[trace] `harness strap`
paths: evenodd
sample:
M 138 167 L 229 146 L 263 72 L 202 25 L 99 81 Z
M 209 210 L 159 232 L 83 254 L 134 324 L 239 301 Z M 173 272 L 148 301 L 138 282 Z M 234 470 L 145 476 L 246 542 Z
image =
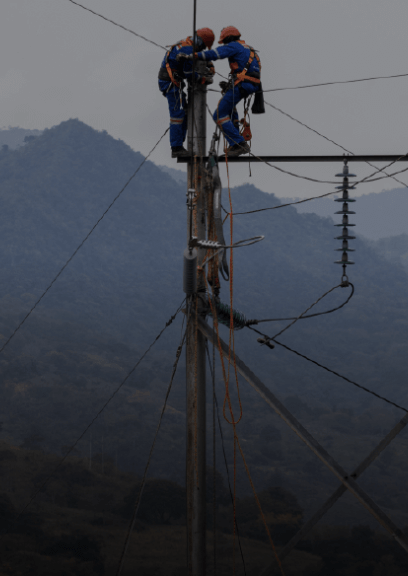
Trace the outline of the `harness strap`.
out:
M 180 49 L 181 48 L 187 46 L 192 46 L 193 44 L 191 39 L 190 38 L 186 38 L 186 39 L 179 42 L 171 46 L 169 50 L 166 55 L 166 69 L 171 81 L 175 86 L 179 88 L 180 86 L 180 82 L 176 81 L 173 74 L 173 70 L 172 70 L 168 61 L 171 51 L 176 47 Z
M 258 84 L 260 84 L 261 80 L 257 78 L 247 75 L 248 70 L 254 59 L 254 57 L 257 61 L 260 69 L 261 69 L 261 65 L 260 60 L 258 55 L 252 47 L 247 45 L 244 41 L 239 41 L 239 43 L 246 47 L 250 49 L 250 56 L 248 61 L 241 72 L 237 74 L 237 78 L 234 84 L 235 87 L 241 82 L 245 80 Z

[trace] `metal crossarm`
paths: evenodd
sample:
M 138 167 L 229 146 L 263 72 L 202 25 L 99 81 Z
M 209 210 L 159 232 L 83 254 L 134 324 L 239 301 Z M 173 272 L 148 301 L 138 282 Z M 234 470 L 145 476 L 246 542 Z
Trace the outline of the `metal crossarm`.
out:
M 348 162 L 404 162 L 408 161 L 408 155 L 404 154 L 397 155 L 386 155 L 382 154 L 378 155 L 320 155 L 307 156 L 305 155 L 285 156 L 255 156 L 249 155 L 228 158 L 228 163 L 245 162 L 257 163 L 258 162 L 288 163 L 304 163 L 323 162 L 340 163 L 347 159 Z M 178 163 L 187 163 L 192 160 L 187 157 L 179 157 L 177 160 Z M 218 156 L 218 162 L 225 162 L 225 156 Z M 200 160 L 207 162 L 209 157 L 201 157 Z
M 340 481 L 344 487 L 344 492 L 347 488 L 363 505 L 374 517 L 394 538 L 401 546 L 404 550 L 408 552 L 408 542 L 403 533 L 369 496 L 365 492 L 354 480 L 355 473 L 349 476 L 335 460 L 313 437 L 260 380 L 242 361 L 235 353 L 235 360 L 238 371 L 261 396 L 272 409 L 280 416 L 299 437 L 319 458 L 332 472 Z M 207 339 L 217 344 L 217 336 L 214 330 L 205 322 L 200 318 L 198 318 L 197 327 Z M 220 339 L 221 347 L 223 355 L 228 358 L 229 352 L 227 344 Z M 360 467 L 359 475 L 364 470 L 363 463 Z M 373 456 L 370 455 L 368 464 L 371 463 Z

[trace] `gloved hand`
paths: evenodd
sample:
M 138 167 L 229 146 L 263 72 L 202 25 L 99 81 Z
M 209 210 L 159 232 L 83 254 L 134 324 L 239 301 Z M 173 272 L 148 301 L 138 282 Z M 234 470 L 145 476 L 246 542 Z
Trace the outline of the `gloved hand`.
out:
M 215 81 L 214 80 L 212 76 L 203 76 L 203 81 L 204 79 L 205 84 L 211 84 Z
M 177 53 L 176 60 L 179 61 L 180 61 L 184 59 L 192 60 L 193 59 L 193 55 L 191 54 L 187 54 L 182 52 L 178 54 Z

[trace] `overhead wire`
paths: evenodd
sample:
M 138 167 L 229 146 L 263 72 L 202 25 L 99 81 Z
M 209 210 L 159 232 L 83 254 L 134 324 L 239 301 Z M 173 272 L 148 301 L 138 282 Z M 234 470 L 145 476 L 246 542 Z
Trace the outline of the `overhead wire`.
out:
M 246 326 L 256 325 L 260 323 L 282 321 L 286 321 L 293 320 L 294 322 L 285 329 L 285 330 L 297 321 L 300 320 L 315 317 L 332 313 L 339 310 L 345 306 L 346 306 L 353 296 L 355 290 L 354 285 L 350 282 L 347 283 L 351 288 L 351 292 L 346 300 L 340 305 L 332 309 L 325 311 L 312 314 L 306 314 L 306 312 L 316 305 L 316 304 L 331 292 L 340 287 L 346 287 L 342 283 L 329 290 L 324 294 L 317 300 L 305 311 L 301 315 L 297 317 L 282 318 L 258 319 L 251 320 L 247 321 Z M 275 339 L 280 333 L 274 336 Z
M 406 77 L 408 77 L 408 73 L 403 73 L 405 74 L 400 74 L 384 76 L 380 76 L 364 78 L 342 81 L 334 81 L 330 82 L 320 83 L 290 87 L 286 87 L 278 88 L 263 90 L 264 93 L 268 92 L 272 92 L 292 90 L 296 90 L 310 88 L 326 86 L 342 84 L 346 84 L 362 82 L 378 80 L 391 79 Z
M 74 0 L 66 0 L 69 2 L 91 13 L 116 26 L 149 43 L 166 51 L 167 49 L 163 46 L 153 41 L 114 21 L 91 9 L 79 3 Z
M 354 186 L 363 183 L 371 182 L 392 177 L 395 180 L 405 186 L 405 184 L 394 177 L 397 174 L 408 171 L 408 167 L 398 171 L 391 175 L 387 174 L 383 177 L 374 179 L 371 179 L 374 175 L 380 172 L 384 172 L 384 170 L 399 160 L 400 160 L 408 155 L 403 153 L 397 160 L 393 160 L 386 168 L 378 168 L 369 162 L 365 162 L 377 170 L 372 174 L 364 178 L 359 181 L 350 183 L 350 186 Z M 265 164 L 283 173 L 297 178 L 302 179 L 316 183 L 327 184 L 338 184 L 338 181 L 328 181 L 309 177 L 286 170 L 254 154 L 250 150 L 249 156 L 253 157 Z M 337 145 L 334 141 L 322 135 L 318 132 L 292 117 L 269 103 L 265 102 L 267 104 L 281 112 L 302 125 L 306 127 L 327 140 Z M 303 200 L 302 202 L 325 196 L 325 195 Z M 207 104 L 207 109 L 212 118 L 211 112 Z M 235 214 L 241 214 L 250 213 L 249 211 Z M 336 190 L 330 193 L 333 194 L 338 193 L 338 191 Z M 344 147 L 340 147 L 353 155 L 353 153 L 346 150 Z M 232 141 L 236 144 L 238 143 L 230 137 Z
M 171 128 L 167 128 L 166 130 L 147 155 L 139 165 L 135 171 L 109 205 L 84 238 L 53 279 L 18 325 L 13 332 L 5 342 L 0 349 L 0 354 L 1 354 L 38 305 L 48 292 L 64 271 L 100 223 L 125 190 L 146 162 L 162 140 L 169 130 Z
M 320 137 L 335 145 L 337 147 L 350 154 L 354 156 L 354 153 L 343 146 L 314 129 L 276 106 L 266 101 L 264 103 L 290 119 L 309 130 L 313 132 Z M 367 164 L 379 171 L 383 171 L 388 167 L 382 168 L 378 168 L 370 162 L 366 161 Z M 396 178 L 395 179 L 395 175 L 388 176 L 386 177 L 391 177 L 397 182 L 401 184 L 405 187 L 408 187 L 405 183 Z M 393 161 L 390 165 L 394 163 Z
M 285 87 L 263 90 L 264 93 L 271 92 L 293 90 L 340 84 L 345 84 L 369 81 L 408 77 L 408 73 L 400 74 L 384 76 L 380 76 L 357 79 L 342 81 L 336 81 L 289 87 Z M 151 44 L 164 50 L 167 50 L 167 48 L 148 38 L 114 21 L 74 0 L 66 0 L 88 12 L 101 18 L 107 22 L 112 24 L 133 35 Z M 215 73 L 226 80 L 228 78 L 218 72 Z M 219 90 L 208 89 L 215 92 L 220 92 Z
M 396 403 L 366 387 L 331 369 L 301 353 L 278 341 L 279 340 L 274 339 L 273 341 L 278 345 L 314 364 L 328 372 L 331 373 L 344 380 L 356 387 L 377 398 L 403 411 L 408 413 L 408 409 Z M 252 327 L 253 326 L 248 326 L 249 329 L 253 331 L 262 336 L 268 340 L 272 339 L 269 336 Z
M 182 302 L 174 314 L 168 320 L 165 325 L 129 372 L 104 403 L 100 409 L 69 448 L 52 471 L 42 483 L 32 496 L 25 506 L 19 512 L 13 522 L 13 524 L 16 523 L 21 516 L 29 507 L 38 495 L 45 487 L 85 435 L 95 422 L 118 393 L 153 347 L 165 331 L 174 321 L 184 305 L 185 297 Z
M 134 507 L 131 519 L 127 533 L 116 573 L 116 576 L 120 576 L 123 566 L 131 537 L 143 495 L 144 489 L 146 484 L 147 476 L 157 439 L 167 404 L 178 365 L 182 350 L 186 337 L 188 328 L 186 328 L 176 353 L 176 359 L 173 365 L 173 368 L 171 376 L 158 422 L 143 475 L 139 491 Z M 188 325 L 189 318 L 187 322 Z

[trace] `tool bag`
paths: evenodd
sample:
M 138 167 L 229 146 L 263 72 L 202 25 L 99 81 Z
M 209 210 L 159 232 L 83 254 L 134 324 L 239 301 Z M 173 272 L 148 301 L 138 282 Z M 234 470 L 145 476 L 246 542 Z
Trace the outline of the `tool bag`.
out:
M 265 108 L 264 101 L 262 84 L 260 84 L 260 89 L 255 93 L 254 102 L 252 106 L 251 110 L 253 114 L 264 114 L 265 112 Z

